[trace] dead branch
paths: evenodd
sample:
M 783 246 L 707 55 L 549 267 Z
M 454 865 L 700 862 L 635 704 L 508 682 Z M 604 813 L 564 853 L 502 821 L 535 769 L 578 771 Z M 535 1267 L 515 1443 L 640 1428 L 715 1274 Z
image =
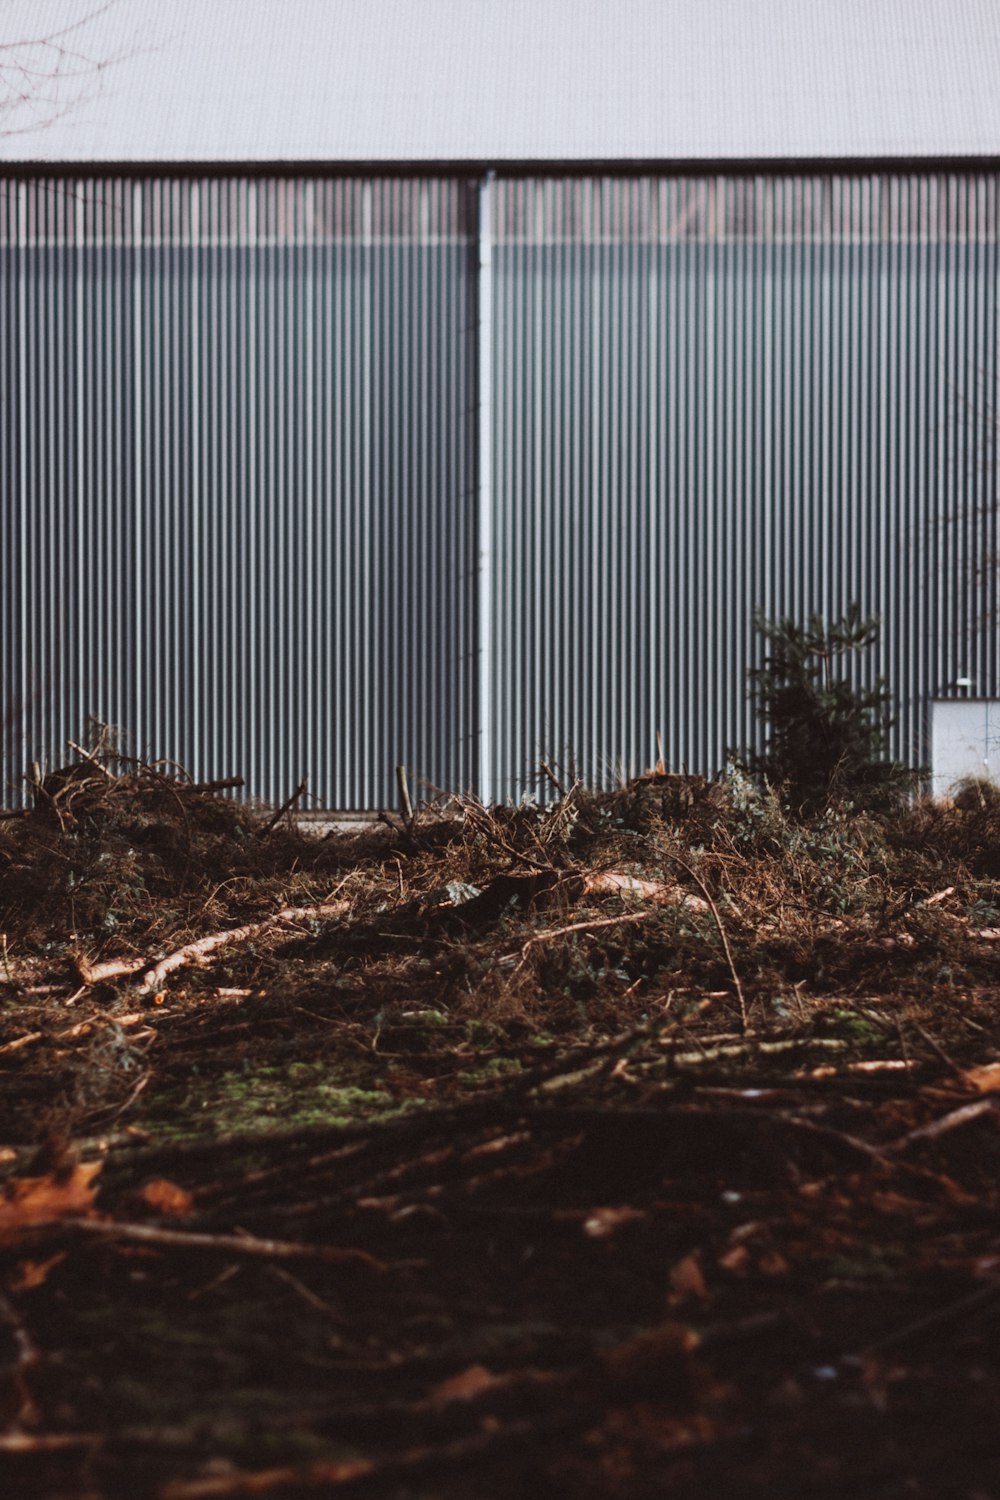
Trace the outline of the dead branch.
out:
M 400 801 L 401 814 L 408 831 L 412 828 L 414 814 L 408 784 L 406 769 L 405 765 L 396 765 L 396 775 Z
M 986 1097 L 962 1106 L 927 1124 L 910 1131 L 890 1144 L 889 1150 L 904 1150 L 913 1144 L 934 1140 L 951 1131 L 997 1111 L 997 1101 L 995 1097 Z
M 96 1448 L 102 1440 L 100 1434 L 74 1433 L 53 1433 L 39 1434 L 15 1431 L 0 1434 L 0 1453 L 23 1455 L 35 1455 L 79 1449 Z
M 918 1022 L 914 1021 L 912 1023 L 915 1029 L 947 1069 L 955 1075 L 965 1083 L 965 1072 L 949 1055 L 935 1038 Z
M 959 1299 L 903 1326 L 867 1346 L 860 1354 L 853 1357 L 848 1356 L 852 1363 L 863 1363 L 871 1357 L 929 1331 L 937 1329 L 948 1322 L 969 1312 L 979 1308 L 1000 1297 L 1000 1283 L 992 1281 Z
M 704 899 L 685 891 L 679 886 L 641 878 L 623 872 L 607 871 L 587 875 L 584 880 L 584 895 L 610 893 L 632 896 L 700 911 L 709 911 L 709 905 Z
M 519 953 L 508 954 L 500 958 L 499 964 L 508 964 L 519 960 L 523 962 L 532 948 L 540 943 L 556 937 L 583 931 L 588 931 L 645 920 L 651 914 L 644 912 L 624 913 L 617 916 L 590 921 L 580 922 L 557 928 L 547 929 L 532 935 L 523 945 Z
M 795 1081 L 797 1085 L 808 1079 L 819 1081 L 835 1078 L 845 1073 L 870 1074 L 877 1074 L 881 1072 L 908 1072 L 911 1065 L 908 1060 L 900 1058 L 846 1061 L 837 1067 L 827 1065 L 813 1068 L 805 1075 L 796 1076 Z M 830 1039 L 816 1039 L 809 1044 L 813 1046 Z
M 547 761 L 543 760 L 540 763 L 540 768 L 547 779 L 559 795 L 563 800 L 567 795 L 567 790 L 557 776 L 552 768 Z
M 10 1042 L 0 1045 L 0 1055 L 7 1055 L 13 1053 L 42 1039 L 44 1034 L 41 1030 L 22 1035 Z
M 74 971 L 82 984 L 89 986 L 136 974 L 146 967 L 148 960 L 144 958 L 129 960 L 119 959 L 91 965 L 83 954 L 73 955 L 72 962 Z
M 177 969 L 198 961 L 224 947 L 249 941 L 283 924 L 312 920 L 319 920 L 341 915 L 349 908 L 349 901 L 340 900 L 299 907 L 288 907 L 262 920 L 208 935 L 183 946 L 157 962 L 144 957 L 132 960 L 112 960 L 91 966 L 81 954 L 75 957 L 74 964 L 82 984 L 92 985 L 142 973 L 138 992 L 147 993 L 159 989 L 168 975 Z
M 554 866 L 549 862 L 538 860 L 524 851 L 517 848 L 504 837 L 495 820 L 483 806 L 471 800 L 464 805 L 465 818 L 481 831 L 489 840 L 517 861 L 541 872 L 552 873 Z
M 797 1050 L 844 1050 L 850 1045 L 844 1039 L 808 1036 L 770 1041 L 755 1041 L 739 1040 L 728 1044 L 709 1046 L 701 1045 L 697 1051 L 671 1053 L 672 1061 L 685 1066 L 714 1061 L 720 1058 L 742 1056 L 752 1052 L 768 1055 Z
M 934 906 L 943 901 L 955 893 L 956 887 L 951 885 L 927 897 L 919 904 L 925 908 Z
M 417 1447 L 376 1460 L 321 1461 L 305 1465 L 169 1483 L 159 1491 L 158 1500 L 239 1500 L 243 1497 L 314 1491 L 337 1493 L 397 1484 L 440 1469 L 460 1468 L 490 1454 L 509 1451 L 512 1444 L 530 1444 L 569 1429 L 579 1428 L 595 1410 L 591 1403 L 582 1404 L 535 1421 L 490 1426 L 487 1431 L 434 1447 Z
M 285 814 L 291 810 L 306 791 L 308 780 L 308 776 L 304 774 L 299 783 L 284 803 L 280 806 L 266 825 L 261 831 L 261 837 L 266 836 L 275 828 Z
M 81 755 L 86 762 L 92 766 L 109 781 L 114 782 L 118 780 L 109 769 L 98 758 L 101 748 L 95 747 L 89 751 L 74 741 L 69 739 L 66 742 L 67 746 Z
M 139 986 L 140 992 L 146 993 L 159 988 L 166 976 L 176 969 L 198 961 L 220 948 L 248 940 L 274 925 L 276 921 L 270 920 L 258 923 L 248 924 L 242 927 L 210 935 L 189 944 L 167 956 L 145 974 Z M 314 915 L 318 908 L 302 909 L 302 915 Z M 276 920 L 287 914 L 282 912 Z
M 745 1035 L 748 1030 L 748 1013 L 743 988 L 733 956 L 727 933 L 717 906 L 705 882 L 695 869 L 679 855 L 668 851 L 666 856 L 685 871 L 698 887 L 711 912 L 717 928 L 738 1000 L 741 1030 Z
M 65 1217 L 52 1227 L 59 1229 L 68 1228 L 110 1239 L 122 1239 L 151 1246 L 270 1259 L 307 1259 L 335 1265 L 357 1264 L 380 1274 L 386 1271 L 386 1265 L 367 1252 L 357 1249 L 258 1238 L 250 1235 L 212 1234 L 163 1229 L 156 1226 L 120 1221 Z
M 26 134 L 51 127 L 91 97 L 90 89 L 96 86 L 101 73 L 135 53 L 132 48 L 102 57 L 90 54 L 86 33 L 88 28 L 115 6 L 118 0 L 105 0 L 92 6 L 67 24 L 36 32 L 28 31 L 0 44 L 0 133 L 6 136 Z
M 158 962 L 145 974 L 139 986 L 140 992 L 145 993 L 158 989 L 169 974 L 178 968 L 197 961 L 222 947 L 247 941 L 282 924 L 321 919 L 343 914 L 351 904 L 343 900 L 309 906 L 285 908 L 272 916 L 256 923 L 247 924 L 243 927 L 209 935 L 186 945 Z

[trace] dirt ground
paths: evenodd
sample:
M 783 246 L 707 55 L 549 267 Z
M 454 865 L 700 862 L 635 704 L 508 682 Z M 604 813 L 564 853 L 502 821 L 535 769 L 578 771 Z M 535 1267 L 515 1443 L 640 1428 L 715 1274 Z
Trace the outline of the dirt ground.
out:
M 878 822 L 847 810 L 799 825 L 734 772 L 717 782 L 655 773 L 608 794 L 555 784 L 549 806 L 491 810 L 451 799 L 367 828 L 318 834 L 157 769 L 95 756 L 38 791 L 34 810 L 0 820 L 0 1494 L 33 1497 L 378 1495 L 393 1500 L 704 1496 L 1000 1497 L 1000 811 L 981 789 Z

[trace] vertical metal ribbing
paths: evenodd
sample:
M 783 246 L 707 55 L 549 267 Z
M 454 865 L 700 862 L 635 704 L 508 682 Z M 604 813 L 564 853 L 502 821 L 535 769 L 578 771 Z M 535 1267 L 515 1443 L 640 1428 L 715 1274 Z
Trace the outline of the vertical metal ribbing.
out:
M 487 805 L 495 800 L 493 772 L 494 734 L 493 700 L 494 688 L 493 606 L 493 306 L 492 203 L 495 175 L 492 171 L 484 176 L 478 187 L 477 376 L 477 555 L 478 745 L 477 788 L 480 799 Z
M 280 800 L 305 770 L 318 805 L 375 808 L 394 799 L 393 765 L 400 758 L 435 785 L 465 787 L 475 782 L 475 614 L 469 600 L 476 526 L 468 504 L 476 485 L 470 407 L 475 381 L 475 231 L 462 182 L 180 177 L 0 182 L 0 319 L 7 418 L 0 429 L 3 778 L 15 785 L 29 759 L 61 759 L 90 712 L 123 726 L 140 752 L 171 756 L 199 777 L 241 770 L 255 795 Z
M 660 730 L 669 764 L 709 770 L 755 733 L 745 698 L 750 612 L 836 614 L 852 599 L 883 618 L 881 663 L 898 697 L 897 751 L 923 756 L 925 703 L 968 674 L 981 695 L 998 693 L 996 402 L 1000 316 L 996 174 L 841 177 L 503 180 L 491 189 L 447 179 L 76 179 L 0 183 L 0 366 L 6 394 L 0 453 L 4 537 L 0 556 L 3 782 L 12 786 L 30 758 L 58 757 L 89 711 L 124 724 L 140 750 L 173 755 L 200 776 L 242 769 L 257 795 L 279 798 L 306 768 L 318 801 L 334 807 L 388 802 L 397 758 L 438 784 L 519 795 L 546 753 L 598 778 L 652 763 Z M 484 289 L 482 229 L 493 212 L 490 285 Z
M 18 722 L 17 715 L 24 715 L 17 741 L 22 760 L 9 767 L 5 782 L 16 777 L 25 770 L 29 753 L 31 719 L 37 710 L 35 695 L 43 690 L 41 682 L 36 685 L 32 651 L 34 622 L 31 608 L 30 539 L 32 535 L 31 494 L 28 483 L 30 456 L 29 452 L 28 324 L 27 315 L 30 267 L 28 263 L 27 184 L 17 184 L 15 190 L 14 243 L 16 247 L 13 279 L 17 288 L 16 333 L 11 345 L 18 350 L 12 388 L 16 390 L 17 410 L 13 471 L 20 540 L 13 594 L 20 606 L 16 616 L 19 641 L 18 659 L 20 690 L 5 712 L 5 718 Z
M 146 558 L 147 554 L 146 519 L 139 498 L 145 491 L 143 428 L 143 407 L 146 394 L 146 381 L 142 378 L 145 361 L 145 350 L 142 335 L 142 313 L 143 283 L 135 245 L 142 242 L 144 232 L 142 184 L 136 183 L 129 187 L 129 215 L 128 234 L 131 281 L 131 333 L 136 375 L 131 434 L 132 452 L 131 492 L 134 512 L 133 593 L 136 621 L 144 617 L 148 609 L 146 578 Z M 141 652 L 136 647 L 133 627 L 132 635 L 133 647 L 131 697 L 136 707 L 142 702 L 147 690 Z
M 868 667 L 886 673 L 897 703 L 893 750 L 914 762 L 926 756 L 925 705 L 968 669 L 982 694 L 1000 691 L 993 598 L 997 550 L 996 461 L 991 432 L 998 367 L 997 177 L 940 174 L 913 179 L 889 175 L 786 178 L 510 180 L 498 184 L 495 258 L 496 444 L 494 467 L 498 788 L 516 797 L 533 785 L 540 753 L 564 754 L 592 779 L 651 763 L 661 729 L 669 765 L 709 771 L 758 734 L 746 698 L 746 669 L 760 654 L 748 620 L 754 605 L 774 615 L 838 614 L 853 600 L 882 619 L 880 649 Z

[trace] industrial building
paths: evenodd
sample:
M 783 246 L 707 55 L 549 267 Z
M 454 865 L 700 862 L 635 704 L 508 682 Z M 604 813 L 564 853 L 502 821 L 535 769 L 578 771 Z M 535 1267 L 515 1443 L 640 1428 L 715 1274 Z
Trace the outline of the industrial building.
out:
M 305 772 L 316 807 L 369 810 L 394 802 L 396 764 L 435 787 L 506 799 L 531 793 L 542 757 L 601 781 L 654 763 L 710 773 L 755 736 L 745 672 L 760 656 L 750 614 L 835 617 L 853 600 L 883 623 L 871 666 L 894 690 L 893 750 L 912 764 L 937 758 L 940 777 L 1000 761 L 989 725 L 1000 723 L 996 429 L 1000 287 L 1000 7 L 991 0 L 834 0 L 806 8 L 795 0 L 309 0 L 160 7 L 127 0 L 88 19 L 73 47 L 92 67 L 60 72 L 41 104 L 0 116 L 0 659 L 5 800 L 31 760 L 56 761 L 92 715 L 125 729 L 138 753 L 177 760 L 199 780 L 242 772 L 253 795 L 280 802 Z M 68 9 L 15 3 L 1 24 L 41 38 L 44 18 Z

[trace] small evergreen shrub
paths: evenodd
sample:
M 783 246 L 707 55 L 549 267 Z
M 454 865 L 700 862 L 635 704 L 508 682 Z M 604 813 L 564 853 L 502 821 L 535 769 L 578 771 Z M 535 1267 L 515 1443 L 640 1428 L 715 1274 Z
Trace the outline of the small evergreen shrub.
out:
M 751 694 L 767 733 L 765 748 L 748 756 L 747 768 L 778 792 L 784 805 L 797 816 L 812 816 L 832 806 L 847 803 L 873 811 L 886 811 L 899 804 L 914 786 L 918 774 L 885 757 L 886 734 L 892 722 L 886 711 L 891 694 L 881 678 L 873 687 L 855 687 L 842 670 L 850 659 L 870 649 L 877 640 L 878 620 L 864 617 L 854 604 L 843 617 L 828 624 L 815 614 L 803 625 L 785 617 L 773 622 L 756 612 L 753 625 L 770 646 L 763 665 L 749 671 Z

